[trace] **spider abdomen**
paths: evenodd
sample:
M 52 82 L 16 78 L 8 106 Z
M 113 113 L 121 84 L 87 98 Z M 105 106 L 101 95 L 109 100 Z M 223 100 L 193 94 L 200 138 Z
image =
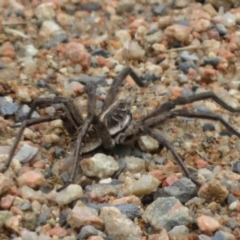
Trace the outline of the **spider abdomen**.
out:
M 111 105 L 105 112 L 101 114 L 100 119 L 100 121 L 104 123 L 106 127 L 107 127 L 110 134 L 112 136 L 120 132 L 129 124 L 132 119 L 132 115 L 130 109 L 130 103 L 123 100 L 119 100 Z

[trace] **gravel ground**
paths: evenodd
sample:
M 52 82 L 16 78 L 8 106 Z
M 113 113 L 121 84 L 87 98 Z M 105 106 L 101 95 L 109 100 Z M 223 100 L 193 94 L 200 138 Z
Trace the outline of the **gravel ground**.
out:
M 97 111 L 100 112 L 108 90 L 115 77 L 126 67 L 130 66 L 148 86 L 143 88 L 138 87 L 130 76 L 126 77 L 118 95 L 118 99 L 130 99 L 134 121 L 144 117 L 164 102 L 202 92 L 211 91 L 235 109 L 239 108 L 240 94 L 240 60 L 240 2 L 235 0 L 207 1 L 122 0 L 81 1 L 73 0 L 10 0 L 0 0 L 0 169 L 4 166 L 19 129 L 10 126 L 24 120 L 34 99 L 41 97 L 65 96 L 73 98 L 83 117 L 87 116 L 87 98 L 84 87 L 88 81 L 97 82 Z M 25 129 L 13 160 L 8 170 L 0 176 L 0 239 L 29 240 L 76 240 L 137 240 L 198 239 L 203 240 L 240 239 L 240 156 L 240 139 L 225 128 L 220 122 L 195 118 L 177 117 L 159 126 L 159 130 L 172 144 L 184 161 L 189 170 L 203 185 L 199 188 L 189 179 L 185 177 L 170 151 L 161 148 L 157 142 L 148 136 L 143 136 L 132 146 L 117 146 L 111 151 L 99 149 L 85 156 L 79 165 L 75 182 L 60 192 L 55 191 L 69 178 L 73 161 L 73 151 L 71 140 L 61 120 L 37 124 Z M 240 114 L 229 112 L 210 99 L 185 105 L 180 108 L 205 113 L 216 113 L 240 132 Z M 64 109 L 62 105 L 56 103 L 42 106 L 33 113 L 32 118 L 48 115 L 54 115 Z

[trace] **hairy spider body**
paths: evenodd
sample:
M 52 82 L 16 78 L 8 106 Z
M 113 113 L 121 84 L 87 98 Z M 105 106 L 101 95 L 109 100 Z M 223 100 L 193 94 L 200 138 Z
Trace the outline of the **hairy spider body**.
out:
M 129 73 L 139 87 L 143 87 L 144 85 L 140 78 L 134 72 L 130 67 L 126 67 L 114 80 L 104 101 L 102 111 L 98 116 L 96 113 L 96 86 L 93 82 L 89 82 L 86 87 L 86 91 L 88 96 L 88 111 L 86 119 L 83 119 L 72 99 L 63 97 L 47 98 L 39 98 L 34 101 L 28 114 L 26 119 L 22 123 L 9 154 L 8 159 L 2 171 L 6 171 L 9 167 L 15 151 L 25 128 L 38 123 L 50 121 L 57 119 L 61 119 L 74 142 L 74 161 L 71 175 L 68 182 L 62 187 L 58 191 L 62 190 L 72 182 L 73 182 L 79 162 L 83 153 L 87 153 L 102 145 L 106 149 L 112 148 L 117 144 L 127 144 L 136 140 L 142 135 L 148 135 L 158 141 L 160 145 L 170 150 L 186 176 L 192 179 L 195 184 L 200 185 L 197 181 L 191 178 L 190 174 L 187 168 L 184 164 L 181 158 L 172 145 L 156 128 L 160 124 L 164 123 L 168 119 L 180 116 L 192 118 L 200 118 L 220 121 L 227 129 L 240 138 L 240 133 L 237 131 L 219 115 L 212 113 L 193 112 L 183 109 L 173 110 L 178 105 L 183 105 L 201 100 L 211 99 L 226 109 L 232 112 L 240 112 L 240 109 L 235 109 L 228 105 L 212 92 L 206 92 L 192 95 L 188 97 L 181 97 L 163 104 L 151 113 L 142 119 L 136 121 L 132 120 L 131 109 L 130 102 L 123 100 L 115 101 L 119 86 L 120 86 L 125 78 Z M 52 104 L 54 103 L 61 103 L 65 105 L 65 112 L 51 116 L 46 116 L 35 119 L 30 119 L 33 112 L 37 107 L 46 104 Z

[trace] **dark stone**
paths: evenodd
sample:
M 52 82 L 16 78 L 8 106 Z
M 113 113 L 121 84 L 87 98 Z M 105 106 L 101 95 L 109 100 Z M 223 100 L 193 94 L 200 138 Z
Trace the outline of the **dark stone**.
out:
M 18 111 L 19 107 L 19 105 L 15 103 L 13 103 L 6 101 L 4 97 L 0 97 L 0 112 L 1 116 L 6 117 L 13 115 Z
M 43 143 L 42 147 L 48 150 L 49 149 L 53 146 L 52 145 L 51 143 Z
M 199 61 L 199 59 L 195 54 L 191 54 L 187 51 L 182 51 L 180 54 L 181 59 L 184 61 L 197 61 L 195 62 Z
M 44 46 L 44 48 L 49 49 L 55 46 L 59 43 L 67 42 L 68 40 L 68 35 L 64 33 L 63 33 L 56 35 L 52 37 L 53 38 L 49 40 Z
M 57 158 L 58 158 L 65 152 L 63 148 L 57 147 L 56 147 L 54 152 L 54 156 Z
M 47 86 L 46 82 L 42 79 L 38 79 L 37 84 L 37 86 L 41 88 L 45 88 Z
M 119 168 L 115 173 L 114 173 L 112 177 L 113 179 L 117 179 L 119 176 L 125 169 L 127 165 L 123 158 L 121 158 L 118 160 Z
M 153 9 L 153 14 L 159 16 L 163 15 L 165 13 L 165 9 L 166 9 L 165 5 L 161 4 L 158 5 L 158 6 Z
M 0 69 L 2 69 L 6 68 L 5 64 L 1 61 L 0 62 Z
M 48 216 L 44 214 L 40 214 L 39 219 L 39 225 L 41 225 L 41 226 L 46 224 L 48 219 Z
M 20 209 L 23 211 L 30 210 L 32 206 L 31 202 L 24 202 L 24 203 L 20 205 Z
M 98 204 L 94 203 L 87 203 L 86 205 L 91 208 L 95 209 L 98 213 L 99 215 L 101 208 L 111 206 L 110 204 L 106 203 L 102 203 Z
M 108 58 L 109 56 L 107 52 L 102 49 L 98 49 L 94 50 L 91 54 L 93 56 L 101 56 L 105 58 Z
M 193 86 L 192 87 L 192 91 L 195 92 L 196 92 L 199 87 L 200 86 L 195 85 Z
M 140 149 L 136 148 L 132 151 L 132 156 L 136 157 L 141 158 L 143 159 L 144 155 L 144 151 L 143 153 Z
M 52 188 L 50 187 L 42 186 L 38 189 L 41 191 L 46 194 L 50 193 L 52 190 Z
M 181 63 L 180 63 L 178 67 L 179 67 L 179 68 L 184 74 L 188 74 L 189 69 L 191 68 L 198 72 L 198 69 L 196 65 L 188 62 L 183 62 Z
M 47 179 L 53 177 L 53 175 L 52 168 L 48 166 L 48 167 L 45 168 L 44 174 L 44 178 Z
M 175 24 L 177 24 L 185 26 L 189 26 L 190 24 L 188 20 L 182 19 L 180 20 L 175 22 Z
M 153 74 L 146 73 L 141 76 L 142 81 L 147 83 L 153 81 L 160 80 L 161 78 L 162 77 L 157 77 Z
M 140 217 L 141 213 L 140 215 L 140 210 L 138 206 L 134 204 L 120 204 L 118 205 L 114 205 L 114 207 L 115 207 L 122 213 L 126 215 L 129 219 L 133 220 L 137 217 Z
M 92 226 L 88 225 L 90 226 L 83 226 L 80 231 L 78 235 L 78 236 L 77 240 L 82 240 L 87 239 L 92 236 L 96 236 L 99 235 L 99 230 L 98 230 Z
M 222 130 L 220 133 L 221 136 L 232 136 L 232 133 L 227 130 Z
M 141 201 L 143 205 L 147 205 L 153 202 L 154 200 L 154 193 L 149 193 L 151 194 L 145 195 L 141 198 Z
M 185 203 L 189 200 L 197 195 L 197 188 L 195 184 L 189 179 L 185 177 L 183 177 L 170 186 L 159 189 L 154 193 L 154 200 L 155 200 L 160 197 L 168 197 L 172 196 L 178 199 L 181 203 Z
M 98 11 L 102 9 L 101 5 L 99 3 L 95 2 L 86 2 L 88 3 L 80 4 L 81 5 L 77 8 L 80 10 L 90 12 L 94 11 Z
M 226 226 L 232 229 L 237 228 L 235 227 L 239 227 L 239 223 L 236 219 L 232 218 L 229 218 L 229 219 L 226 224 Z
M 216 57 L 208 57 L 210 58 L 205 58 L 204 61 L 203 65 L 205 66 L 206 65 L 210 65 L 214 67 L 215 69 L 220 62 L 220 58 Z
M 214 125 L 210 123 L 207 123 L 203 125 L 203 131 L 215 131 L 215 126 Z
M 229 205 L 237 200 L 235 196 L 232 194 L 230 192 L 227 198 L 227 202 Z
M 184 97 L 188 97 L 192 95 L 193 93 L 191 89 L 184 87 L 182 89 L 182 96 Z
M 209 113 L 211 112 L 209 108 L 205 106 L 198 105 L 193 107 L 194 111 L 198 112 Z
M 211 239 L 212 240 L 228 240 L 229 239 L 228 236 L 229 233 L 226 232 L 226 233 L 222 231 L 217 231 Z
M 223 24 L 219 23 L 215 25 L 216 28 L 220 35 L 223 36 L 227 34 L 228 32 L 226 28 Z
M 62 227 L 67 225 L 67 218 L 70 212 L 70 209 L 66 209 L 68 210 L 64 210 L 60 213 L 59 222 L 60 226 L 62 226 Z
M 154 156 L 153 159 L 156 164 L 160 164 L 161 165 L 166 161 L 166 157 Z
M 233 167 L 232 171 L 238 174 L 240 174 L 240 160 L 236 161 L 233 165 Z
M 26 119 L 27 115 L 30 110 L 30 107 L 27 105 L 25 104 L 21 106 L 16 116 L 16 122 L 21 122 Z M 37 118 L 41 116 L 35 111 L 34 111 L 31 117 L 32 118 Z
M 68 173 L 66 172 L 64 172 L 60 174 L 61 180 L 64 182 L 62 183 L 67 183 L 70 177 Z

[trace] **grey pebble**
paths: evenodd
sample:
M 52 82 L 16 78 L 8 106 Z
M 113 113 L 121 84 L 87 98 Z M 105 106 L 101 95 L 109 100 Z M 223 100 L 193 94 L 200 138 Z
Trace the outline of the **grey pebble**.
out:
M 189 200 L 197 195 L 197 188 L 195 184 L 189 179 L 185 177 L 183 177 L 174 183 L 170 186 L 164 187 L 157 190 L 154 194 L 154 198 L 155 200 L 160 197 L 168 197 L 173 196 L 177 198 L 181 203 L 185 203 Z
M 46 224 L 48 219 L 48 216 L 43 214 L 40 214 L 39 219 L 39 225 L 41 225 L 41 226 Z
M 199 59 L 195 54 L 191 54 L 187 51 L 182 51 L 180 54 L 180 58 L 181 56 L 182 60 L 187 61 L 191 60 L 192 61 L 199 61 Z
M 27 105 L 25 104 L 21 106 L 16 116 L 16 120 L 17 122 L 21 122 L 26 119 L 27 115 L 30 110 L 30 107 Z M 31 117 L 32 118 L 38 118 L 41 116 L 35 111 L 34 111 Z
M 153 13 L 158 16 L 160 16 L 164 14 L 165 13 L 165 9 L 166 9 L 165 5 L 161 4 L 158 5 L 158 6 L 153 9 Z
M 27 144 L 24 144 L 23 146 L 17 153 L 14 157 L 14 159 L 18 159 L 20 163 L 25 163 L 29 161 L 38 153 L 38 149 L 37 147 L 33 147 Z
M 203 65 L 205 66 L 206 65 L 210 65 L 214 67 L 215 69 L 220 62 L 220 58 L 216 57 L 208 57 L 210 58 L 205 58 L 204 61 Z
M 226 28 L 223 24 L 219 23 L 215 25 L 217 30 L 218 31 L 221 36 L 222 34 L 222 36 L 227 34 L 228 33 Z
M 98 236 L 100 232 L 100 231 L 95 228 L 95 227 L 88 225 L 90 226 L 85 226 L 81 228 L 80 232 L 79 232 L 77 240 L 83 240 L 89 238 L 91 236 Z
M 187 62 L 183 62 L 179 64 L 179 69 L 185 74 L 187 74 L 190 68 L 191 68 L 197 71 L 198 73 L 198 68 L 195 64 Z
M 32 206 L 31 202 L 24 202 L 24 203 L 20 205 L 20 209 L 23 211 L 29 210 L 33 207 Z
M 233 165 L 232 171 L 238 174 L 240 174 L 240 160 L 237 160 Z
M 130 219 L 133 220 L 137 217 L 140 217 L 140 209 L 137 205 L 133 204 L 121 204 L 117 205 L 114 205 L 114 207 L 116 207 L 118 209 Z
M 234 240 L 235 238 L 236 237 L 232 234 L 224 231 L 217 231 L 214 235 L 211 240 Z
M 145 222 L 149 223 L 154 229 L 159 229 L 163 227 L 168 231 L 169 231 L 174 227 L 180 225 L 188 225 L 191 221 L 192 223 L 192 219 L 189 213 L 189 209 L 183 206 L 179 201 L 179 200 L 174 197 L 160 197 L 148 206 L 142 216 Z M 179 211 L 172 211 L 176 205 L 178 210 Z
M 60 34 L 53 36 L 53 38 L 48 41 L 44 46 L 44 48 L 49 49 L 55 46 L 59 43 L 66 42 L 68 41 L 68 35 L 65 33 L 60 33 Z
M 19 105 L 15 103 L 8 102 L 4 97 L 0 97 L 0 112 L 1 116 L 5 117 L 13 115 L 18 111 L 19 107 Z

